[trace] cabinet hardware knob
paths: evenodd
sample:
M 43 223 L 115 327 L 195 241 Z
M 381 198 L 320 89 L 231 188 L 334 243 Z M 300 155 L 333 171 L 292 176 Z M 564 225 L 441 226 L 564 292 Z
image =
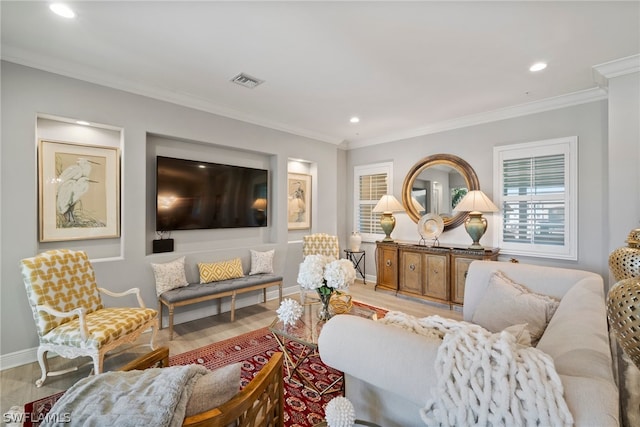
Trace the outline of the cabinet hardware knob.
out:
M 391 260 L 387 259 L 389 260 L 386 260 L 386 266 L 389 267 L 390 267 L 392 263 L 391 264 Z
M 414 264 L 410 264 L 409 267 L 409 269 L 413 271 L 415 270 L 415 266 Z

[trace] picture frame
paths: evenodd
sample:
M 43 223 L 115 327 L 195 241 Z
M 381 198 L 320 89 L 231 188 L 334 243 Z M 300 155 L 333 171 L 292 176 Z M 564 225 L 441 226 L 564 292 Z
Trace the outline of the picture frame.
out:
M 287 214 L 288 218 L 288 230 L 310 229 L 311 227 L 311 175 L 295 173 L 288 173 L 288 188 L 287 192 L 288 196 Z
M 118 147 L 102 146 L 40 139 L 38 149 L 39 217 L 39 242 L 116 238 L 120 236 L 120 151 Z

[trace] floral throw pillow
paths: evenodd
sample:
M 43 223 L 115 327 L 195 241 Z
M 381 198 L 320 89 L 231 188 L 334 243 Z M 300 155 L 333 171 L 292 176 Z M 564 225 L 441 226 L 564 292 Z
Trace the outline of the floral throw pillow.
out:
M 273 265 L 274 249 L 264 252 L 254 251 L 256 250 L 250 250 L 251 254 L 251 269 L 249 275 L 259 274 L 264 273 L 273 273 Z
M 151 265 L 154 273 L 156 284 L 156 292 L 158 296 L 167 291 L 175 288 L 187 286 L 188 282 L 186 278 L 185 267 L 185 257 L 181 257 L 173 261 L 165 263 L 152 263 Z

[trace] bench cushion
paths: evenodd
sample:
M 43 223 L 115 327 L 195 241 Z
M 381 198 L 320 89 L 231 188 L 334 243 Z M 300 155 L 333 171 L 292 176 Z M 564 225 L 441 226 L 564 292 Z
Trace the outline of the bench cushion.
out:
M 202 284 L 198 283 L 190 284 L 188 286 L 174 289 L 167 291 L 160 295 L 160 299 L 168 303 L 175 303 L 205 296 L 228 292 L 256 285 L 274 282 L 282 281 L 282 277 L 274 274 L 256 274 L 258 275 L 247 276 L 215 282 Z

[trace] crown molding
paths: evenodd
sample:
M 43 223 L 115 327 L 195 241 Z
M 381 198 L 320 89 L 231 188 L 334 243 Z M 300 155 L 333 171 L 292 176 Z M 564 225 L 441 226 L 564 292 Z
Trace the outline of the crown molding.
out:
M 273 121 L 258 117 L 229 108 L 223 107 L 192 94 L 179 92 L 165 88 L 127 80 L 99 70 L 76 63 L 70 64 L 51 57 L 45 57 L 44 62 L 42 56 L 30 54 L 19 49 L 7 48 L 2 51 L 2 60 L 68 77 L 159 100 L 202 111 L 267 128 L 337 145 L 343 143 L 343 139 Z
M 431 124 L 420 128 L 373 138 L 347 142 L 348 150 L 374 145 L 432 134 L 472 126 L 548 111 L 607 99 L 607 91 L 598 87 L 538 101 L 458 118 Z
M 606 87 L 609 79 L 633 73 L 640 72 L 640 54 L 627 57 L 592 66 L 594 79 L 599 85 Z

